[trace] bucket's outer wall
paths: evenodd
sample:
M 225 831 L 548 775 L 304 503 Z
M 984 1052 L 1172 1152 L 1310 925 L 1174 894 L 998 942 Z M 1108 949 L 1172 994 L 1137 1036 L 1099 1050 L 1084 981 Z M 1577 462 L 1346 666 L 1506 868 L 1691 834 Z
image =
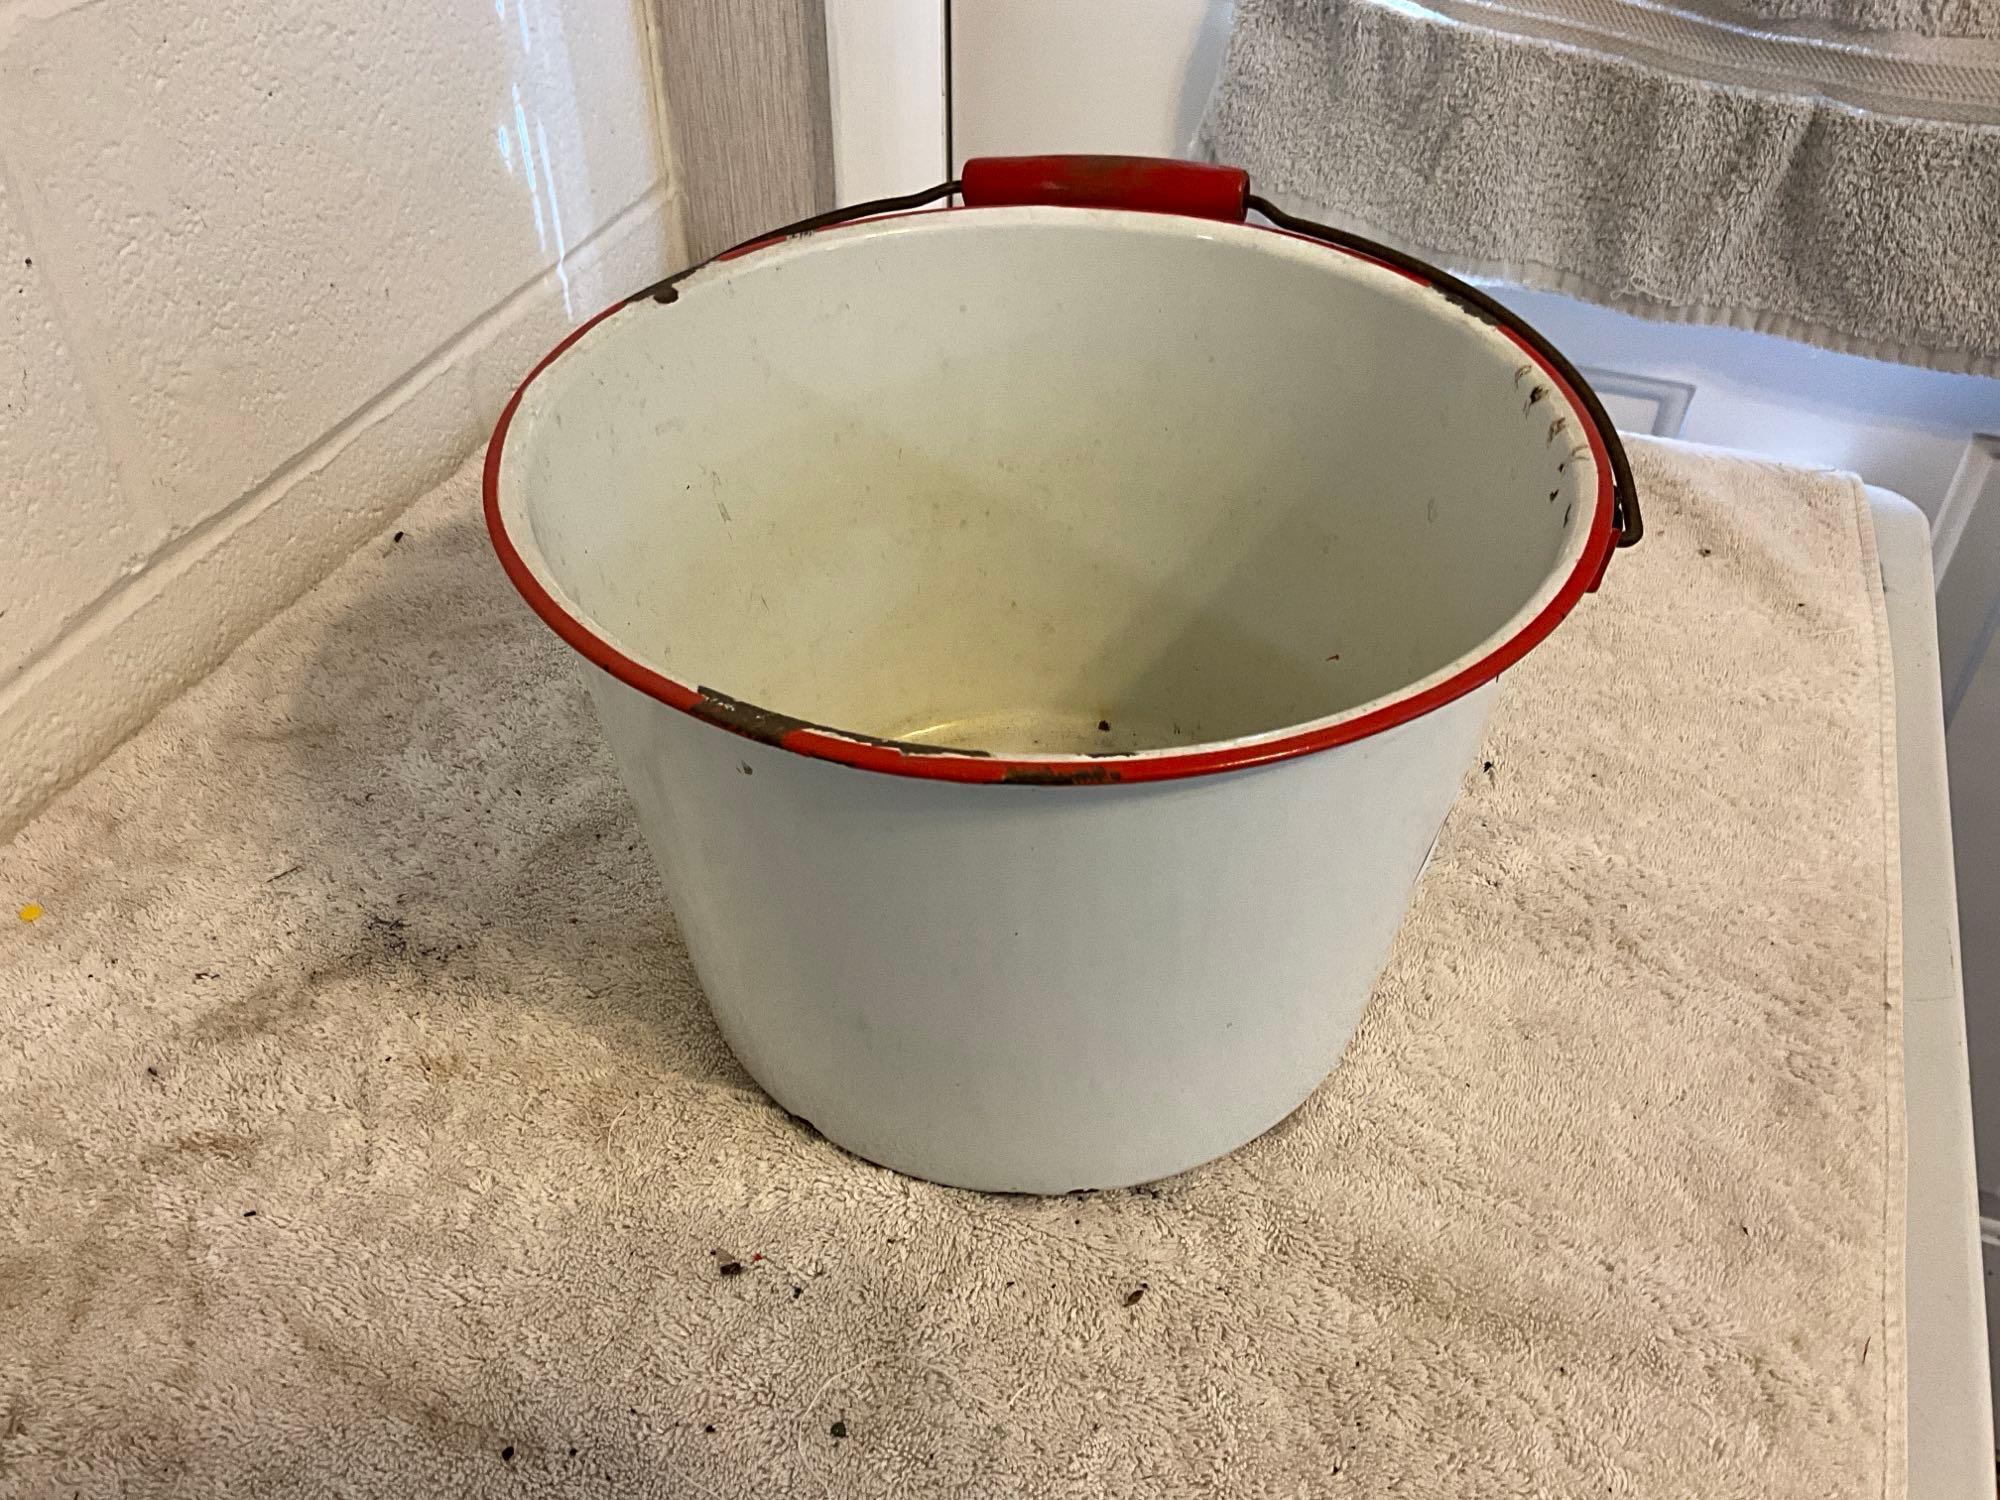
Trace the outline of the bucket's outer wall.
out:
M 1476 754 L 1496 686 L 1491 683 L 1400 727 L 1341 747 L 1229 774 L 1156 784 L 1078 788 L 980 786 L 871 774 L 728 734 L 589 668 L 590 688 L 718 1024 L 742 1064 L 781 1105 L 857 1155 L 930 1180 L 979 1189 L 1050 1193 L 1154 1181 L 1230 1151 L 1284 1118 L 1330 1073 L 1353 1032 L 1402 918 L 1410 891 Z
M 592 326 L 509 403 L 488 462 L 487 514 L 503 564 L 543 617 L 593 664 L 592 690 L 723 1035 L 758 1082 L 836 1142 L 885 1165 L 963 1187 L 1042 1192 L 1131 1184 L 1183 1171 L 1251 1140 L 1319 1087 L 1353 1034 L 1425 857 L 1476 754 L 1496 675 L 1554 626 L 1596 578 L 1617 520 L 1608 449 L 1575 393 L 1534 349 L 1410 270 L 1270 230 L 1171 215 L 1028 206 L 918 214 L 805 235 L 711 267 Z

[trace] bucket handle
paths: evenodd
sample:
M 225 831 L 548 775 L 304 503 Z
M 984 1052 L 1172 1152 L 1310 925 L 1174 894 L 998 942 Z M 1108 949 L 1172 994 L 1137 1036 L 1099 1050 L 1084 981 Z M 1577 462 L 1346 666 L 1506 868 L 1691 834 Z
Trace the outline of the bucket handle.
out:
M 772 242 L 853 220 L 911 211 L 958 193 L 967 208 L 1043 205 L 1147 211 L 1243 223 L 1253 209 L 1275 226 L 1296 235 L 1334 245 L 1411 274 L 1481 321 L 1505 329 L 1555 370 L 1585 410 L 1605 448 L 1613 478 L 1613 529 L 1617 547 L 1632 547 L 1645 533 L 1630 463 L 1608 414 L 1584 377 L 1546 338 L 1489 294 L 1413 256 L 1349 232 L 1292 215 L 1250 190 L 1248 172 L 1240 168 L 1174 159 L 1107 155 L 1041 155 L 970 158 L 960 177 L 914 193 L 837 208 L 748 240 L 712 258 L 723 261 Z M 629 300 L 675 301 L 678 283 L 709 262 L 701 262 L 655 284 Z
M 1035 156 L 971 158 L 964 163 L 960 181 L 961 196 L 966 207 L 1052 205 L 1146 211 L 1242 222 L 1250 203 L 1249 176 L 1245 169 L 1172 159 L 1103 155 L 1043 155 Z

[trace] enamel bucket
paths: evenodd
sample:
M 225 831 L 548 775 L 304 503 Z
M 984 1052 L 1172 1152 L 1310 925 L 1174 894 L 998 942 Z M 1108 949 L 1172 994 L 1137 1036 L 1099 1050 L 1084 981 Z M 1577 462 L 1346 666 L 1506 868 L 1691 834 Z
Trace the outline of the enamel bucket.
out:
M 1040 1193 L 1136 1183 L 1181 1171 L 1246 1143 L 1298 1106 L 1339 1061 L 1480 738 L 1499 674 L 1555 628 L 1639 527 L 1621 450 L 1596 398 L 1546 342 L 1479 292 L 1396 252 L 1279 214 L 1230 169 L 1107 157 L 973 161 L 960 183 L 795 226 L 638 294 L 584 325 L 533 372 L 500 418 L 484 473 L 488 525 L 506 571 L 535 610 L 576 650 L 719 1027 L 743 1065 L 779 1104 L 862 1157 L 945 1184 Z

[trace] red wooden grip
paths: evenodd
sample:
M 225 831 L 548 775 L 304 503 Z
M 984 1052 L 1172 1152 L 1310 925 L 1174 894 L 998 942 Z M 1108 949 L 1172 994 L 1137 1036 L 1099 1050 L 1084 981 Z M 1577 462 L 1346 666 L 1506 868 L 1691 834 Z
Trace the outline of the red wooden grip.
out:
M 966 206 L 1060 205 L 1150 211 L 1230 221 L 1244 220 L 1249 184 L 1245 169 L 1163 158 L 1098 155 L 1047 155 L 1039 156 L 973 158 L 965 162 L 960 179 L 961 196 Z

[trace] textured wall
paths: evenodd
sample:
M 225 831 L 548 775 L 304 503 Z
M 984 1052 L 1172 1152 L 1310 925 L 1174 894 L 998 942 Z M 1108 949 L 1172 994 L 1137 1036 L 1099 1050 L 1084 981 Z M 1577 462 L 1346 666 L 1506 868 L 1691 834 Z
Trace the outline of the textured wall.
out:
M 0 836 L 483 440 L 506 393 L 560 331 L 680 258 L 678 205 L 655 136 L 648 46 L 635 0 L 459 0 L 415 7 L 392 0 L 0 0 L 0 537 Z

